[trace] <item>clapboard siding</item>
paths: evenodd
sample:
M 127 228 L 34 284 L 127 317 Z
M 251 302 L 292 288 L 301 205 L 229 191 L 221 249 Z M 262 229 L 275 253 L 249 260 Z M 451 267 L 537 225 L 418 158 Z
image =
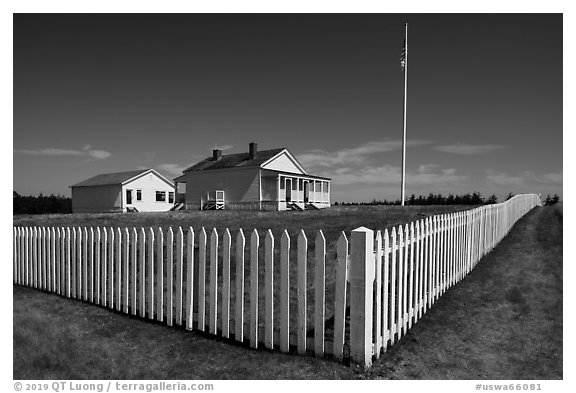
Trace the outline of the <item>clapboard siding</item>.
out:
M 198 202 L 202 198 L 206 198 L 207 191 L 222 190 L 225 192 L 225 198 L 226 202 L 256 202 L 260 200 L 259 181 L 259 167 L 252 168 L 221 170 L 193 171 L 189 172 L 185 176 L 185 180 L 180 180 L 186 183 L 186 201 Z

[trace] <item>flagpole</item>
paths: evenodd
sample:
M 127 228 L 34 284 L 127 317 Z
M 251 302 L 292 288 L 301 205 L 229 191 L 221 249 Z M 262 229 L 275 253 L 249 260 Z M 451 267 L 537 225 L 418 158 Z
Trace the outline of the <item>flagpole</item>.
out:
M 408 40 L 407 36 L 408 32 L 408 24 L 406 21 L 405 25 L 404 62 L 404 95 L 403 118 L 403 130 L 402 153 L 402 167 L 401 190 L 401 205 L 404 206 L 405 202 L 405 175 L 406 153 L 406 131 L 407 109 L 407 82 L 408 44 Z

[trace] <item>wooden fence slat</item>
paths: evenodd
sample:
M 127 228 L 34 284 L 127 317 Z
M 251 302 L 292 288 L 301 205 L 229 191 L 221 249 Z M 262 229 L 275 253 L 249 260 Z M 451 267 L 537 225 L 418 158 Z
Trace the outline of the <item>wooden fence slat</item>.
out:
M 173 326 L 173 303 L 174 275 L 173 256 L 174 238 L 173 231 L 171 227 L 169 227 L 167 232 L 166 253 L 166 321 L 168 326 Z
M 156 312 L 156 320 L 160 322 L 164 321 L 164 300 L 163 298 L 164 290 L 164 237 L 163 232 L 161 227 L 157 228 L 156 247 L 156 279 L 155 283 L 156 287 L 156 304 L 155 308 Z
M 66 266 L 65 273 L 65 289 L 66 297 L 71 298 L 71 243 L 72 241 L 70 227 L 66 228 L 65 241 L 65 253 L 66 263 L 65 268 Z
M 404 232 L 401 224 L 398 228 L 398 281 L 397 285 L 398 287 L 397 310 L 397 322 L 396 320 L 397 328 L 397 338 L 399 339 L 406 333 L 402 329 L 403 325 L 404 313 L 403 305 L 404 283 Z
M 222 336 L 226 338 L 230 338 L 230 301 L 231 297 L 230 282 L 230 268 L 231 236 L 228 228 L 226 228 L 223 237 L 223 247 L 222 252 L 223 256 L 222 261 L 222 297 L 221 310 L 222 332 Z
M 194 295 L 195 286 L 194 281 L 194 239 L 195 235 L 192 227 L 189 227 L 187 234 L 187 244 L 186 267 L 186 295 L 185 316 L 186 330 L 192 330 L 193 328 Z
M 56 257 L 57 253 L 56 247 L 57 241 L 57 237 L 56 230 L 53 226 L 51 229 L 51 262 L 52 260 L 51 269 L 51 291 L 55 293 L 56 291 L 56 283 L 57 265 L 57 261 Z
M 393 227 L 391 233 L 391 275 L 390 304 L 391 304 L 390 311 L 390 337 L 391 345 L 395 344 L 395 336 L 398 331 L 397 330 L 398 327 L 396 319 L 396 310 L 397 306 L 396 301 L 397 267 L 397 258 L 396 258 L 398 249 L 397 244 L 397 238 L 396 229 L 397 228 Z
M 176 279 L 175 277 L 176 283 L 175 304 L 176 314 L 175 316 L 177 325 L 182 325 L 183 317 L 182 303 L 183 295 L 183 264 L 184 252 L 183 248 L 184 242 L 183 235 L 183 231 L 181 227 L 179 227 L 177 232 L 176 249 Z
M 101 251 L 102 247 L 101 238 L 102 235 L 99 227 L 97 227 L 95 233 L 95 258 L 94 263 L 95 267 L 94 276 L 94 289 L 95 293 L 94 304 L 101 304 Z
M 71 298 L 76 298 L 76 282 L 77 278 L 76 274 L 77 266 L 77 234 L 76 227 L 72 227 L 70 243 L 71 245 L 70 257 L 71 255 L 70 267 L 71 269 L 70 274 L 70 278 Z
M 374 308 L 374 312 L 375 316 L 373 320 L 373 341 L 375 344 L 375 357 L 379 359 L 382 348 L 382 239 L 380 229 L 376 232 L 374 244 L 375 248 L 374 254 L 375 256 L 375 285 Z
M 251 236 L 250 263 L 250 347 L 254 348 L 258 348 L 258 260 L 259 238 L 258 231 L 254 229 Z
M 199 253 L 198 286 L 198 329 L 201 331 L 205 331 L 205 304 L 206 300 L 205 299 L 206 259 L 206 255 L 207 235 L 204 227 L 201 228 L 199 239 Z
M 384 274 L 383 281 L 383 299 L 382 304 L 383 312 L 382 310 L 383 327 L 382 325 L 383 333 L 383 344 L 382 342 L 384 353 L 387 349 L 391 334 L 391 324 L 389 320 L 390 298 L 390 290 L 391 292 L 390 283 L 390 240 L 388 230 L 385 229 L 383 237 L 383 270 Z
M 109 241 L 108 248 L 108 255 L 107 280 L 107 292 L 108 296 L 107 305 L 110 309 L 114 309 L 114 295 L 115 297 L 114 288 L 114 266 L 115 259 L 114 259 L 116 251 L 115 244 L 115 230 L 111 227 L 109 231 L 109 235 L 108 240 Z
M 130 259 L 130 274 L 131 278 L 130 283 L 130 303 L 131 315 L 137 315 L 137 287 L 138 289 L 137 280 L 137 273 L 138 239 L 138 233 L 136 228 L 132 228 L 130 239 L 131 248 Z
M 82 299 L 86 301 L 88 300 L 88 264 L 89 260 L 88 249 L 88 231 L 86 227 L 84 227 L 82 237 L 82 279 L 81 283 L 82 293 Z
M 415 268 L 414 303 L 414 324 L 420 319 L 421 313 L 421 298 L 422 294 L 421 285 L 422 278 L 421 247 L 421 238 L 420 219 L 415 224 Z
M 217 297 L 218 275 L 218 249 L 219 243 L 218 234 L 215 228 L 212 229 L 210 243 L 210 260 L 209 291 L 209 319 L 208 323 L 209 327 L 209 332 L 214 335 L 217 334 L 217 314 L 218 306 Z
M 116 286 L 114 291 L 116 304 L 116 310 L 119 311 L 122 309 L 121 303 L 122 299 L 122 281 L 123 273 L 122 265 L 123 249 L 125 246 L 122 241 L 122 236 L 121 229 L 117 226 L 115 238 L 116 243 L 115 246 L 115 270 L 113 276 L 113 282 Z
M 269 349 L 273 349 L 274 341 L 274 277 L 273 273 L 274 267 L 274 238 L 270 229 L 266 232 L 265 243 L 265 274 L 264 287 L 265 309 L 265 320 L 264 343 L 265 347 Z
M 334 329 L 334 341 L 333 356 L 338 360 L 343 360 L 343 349 L 345 341 L 346 309 L 346 305 L 348 273 L 349 263 L 348 241 L 344 232 L 341 232 L 337 244 L 337 259 L 335 289 Z
M 280 255 L 280 338 L 280 351 L 285 353 L 289 352 L 290 334 L 289 330 L 290 310 L 290 240 L 287 230 L 284 230 L 281 238 Z
M 414 223 L 412 222 L 409 229 L 410 233 L 410 243 L 409 274 L 408 281 L 409 279 L 408 298 L 408 329 L 412 328 L 412 325 L 415 313 L 414 300 L 413 301 L 414 293 L 414 280 L 415 276 L 414 271 L 414 266 L 415 232 Z
M 138 262 L 139 270 L 139 312 L 140 312 L 139 316 L 143 318 L 146 316 L 146 276 L 147 278 L 146 269 L 146 241 L 147 243 L 146 234 L 144 228 L 140 228 L 139 238 L 137 241 L 139 248 Z
M 45 249 L 44 251 L 45 244 L 44 237 L 45 231 L 45 227 L 39 227 L 38 230 L 38 289 L 44 289 L 45 262 Z
M 51 268 L 51 262 L 50 255 L 51 257 L 50 245 L 51 241 L 50 236 L 50 228 L 44 228 L 45 255 L 44 260 L 45 258 L 45 267 L 44 284 L 44 288 L 46 291 L 50 291 L 51 287 L 50 283 L 51 275 L 50 276 Z
M 314 351 L 317 356 L 324 356 L 324 350 L 325 318 L 325 270 L 326 248 L 326 242 L 322 230 L 318 230 L 315 242 L 315 274 L 314 281 L 315 307 L 314 332 L 315 342 Z
M 147 266 L 146 270 L 147 280 L 147 284 L 146 297 L 148 309 L 147 312 L 149 319 L 154 319 L 155 303 L 154 289 L 155 273 L 155 264 L 154 255 L 155 237 L 153 229 L 149 228 L 146 242 L 147 244 L 147 252 L 146 256 Z
M 297 269 L 298 275 L 297 286 L 298 312 L 297 325 L 298 347 L 298 354 L 306 354 L 307 320 L 307 243 L 307 239 L 303 230 L 301 230 L 298 237 L 297 248 Z
M 124 313 L 129 314 L 129 295 L 130 261 L 130 248 L 131 244 L 130 240 L 130 236 L 128 228 L 124 228 L 124 233 L 123 238 L 124 242 L 123 249 L 124 253 L 123 254 L 122 280 L 122 309 Z
M 403 325 L 403 335 L 407 334 L 407 330 L 409 315 L 409 311 L 407 302 L 408 284 L 408 279 L 409 273 L 408 271 L 409 245 L 410 240 L 409 235 L 409 229 L 407 223 L 404 227 L 405 242 L 404 243 L 404 254 L 403 275 L 402 279 L 403 283 L 403 295 L 402 299 L 403 319 L 402 321 Z
M 236 252 L 235 256 L 236 268 L 236 282 L 235 323 L 235 340 L 242 343 L 244 339 L 244 329 L 243 331 L 244 323 L 244 264 L 245 238 L 242 229 L 239 229 L 236 239 Z
M 90 303 L 94 303 L 94 231 L 92 227 L 90 227 L 89 232 L 87 230 L 87 258 L 88 256 L 87 265 L 87 271 L 86 275 L 87 279 L 86 285 L 87 291 L 87 299 Z

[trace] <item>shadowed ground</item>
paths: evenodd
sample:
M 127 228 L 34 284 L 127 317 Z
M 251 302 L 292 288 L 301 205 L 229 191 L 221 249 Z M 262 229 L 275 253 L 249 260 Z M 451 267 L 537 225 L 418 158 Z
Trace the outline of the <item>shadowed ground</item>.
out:
M 282 354 L 264 350 L 257 351 L 190 332 L 126 316 L 89 304 L 14 285 L 14 379 L 240 379 L 334 379 L 338 378 L 435 379 L 562 379 L 562 211 L 560 207 L 542 207 L 534 210 L 521 220 L 499 246 L 482 260 L 470 275 L 446 293 L 395 347 L 382 356 L 367 373 L 356 374 L 350 368 L 330 360 Z

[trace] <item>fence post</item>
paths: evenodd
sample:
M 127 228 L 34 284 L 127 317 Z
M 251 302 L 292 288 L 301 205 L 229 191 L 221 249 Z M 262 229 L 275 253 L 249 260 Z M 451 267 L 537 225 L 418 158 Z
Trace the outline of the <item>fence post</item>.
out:
M 351 312 L 350 321 L 350 347 L 351 363 L 365 369 L 370 367 L 372 363 L 372 342 L 373 284 L 375 271 L 374 246 L 374 236 L 373 231 L 364 227 L 360 227 L 352 231 L 351 240 L 350 285 L 350 308 Z

